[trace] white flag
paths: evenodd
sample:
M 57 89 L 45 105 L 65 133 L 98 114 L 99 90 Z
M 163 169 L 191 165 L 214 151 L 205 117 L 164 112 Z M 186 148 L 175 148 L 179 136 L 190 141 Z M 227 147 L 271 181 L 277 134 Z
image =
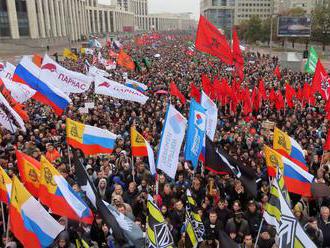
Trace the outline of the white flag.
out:
M 10 91 L 11 95 L 17 102 L 22 103 L 23 103 L 32 97 L 36 92 L 35 90 L 28 86 L 23 84 L 12 81 L 9 79 L 0 77 L 0 80 L 2 80 L 6 88 Z
M 137 102 L 143 104 L 145 104 L 148 99 L 148 97 L 136 90 L 119 83 L 100 76 L 96 76 L 95 79 L 95 93 L 98 94 L 105 95 L 120 99 Z
M 25 132 L 26 130 L 24 123 L 24 122 L 20 116 L 13 110 L 3 95 L 0 92 L 0 124 L 5 128 L 13 133 L 16 132 L 17 129 L 20 128 Z
M 11 80 L 12 80 L 12 78 L 14 74 L 14 72 L 16 68 L 15 66 L 8 62 L 4 63 L 0 63 L 0 78 L 5 78 Z
M 39 79 L 42 81 L 52 85 L 58 88 L 62 91 L 68 94 L 71 93 L 81 93 L 85 92 L 90 88 L 91 82 L 90 78 L 85 75 L 84 74 L 68 70 L 57 63 L 47 55 L 44 56 Z
M 109 77 L 110 75 L 109 73 L 103 70 L 99 69 L 98 68 L 94 66 L 90 66 L 89 69 L 88 76 L 92 77 L 94 80 L 94 77 L 98 75 L 98 76 L 105 77 Z
M 206 109 L 206 114 L 207 118 L 206 123 L 206 134 L 213 142 L 214 138 L 217 125 L 218 110 L 216 104 L 202 91 L 201 99 L 201 103 L 202 107 Z
M 171 105 L 169 105 L 166 116 L 162 132 L 162 135 L 159 149 L 158 154 L 157 164 L 157 168 L 160 169 L 173 179 L 175 178 L 181 147 L 185 133 L 186 128 L 187 124 L 187 120 Z

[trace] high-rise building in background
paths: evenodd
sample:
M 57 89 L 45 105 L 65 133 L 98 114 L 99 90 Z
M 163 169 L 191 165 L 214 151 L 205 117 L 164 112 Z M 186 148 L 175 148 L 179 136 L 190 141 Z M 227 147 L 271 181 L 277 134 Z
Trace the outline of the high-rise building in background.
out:
M 253 16 L 259 16 L 263 20 L 269 18 L 271 14 L 272 4 L 272 0 L 200 0 L 200 11 L 202 15 L 203 15 L 219 28 L 227 32 L 231 30 L 233 25 L 237 25 L 241 22 L 249 19 Z
M 197 22 L 184 13 L 175 15 L 163 13 L 150 15 L 148 9 L 148 0 L 108 0 L 108 4 L 99 4 L 97 0 L 0 0 L 0 39 L 17 39 L 21 38 L 40 39 L 60 39 L 74 41 L 79 40 L 91 34 L 103 34 L 121 32 L 130 32 L 138 30 L 153 30 L 157 31 L 164 30 L 185 30 L 195 28 Z
M 310 15 L 315 7 L 319 4 L 330 4 L 330 0 L 200 0 L 200 13 L 204 16 L 220 29 L 228 33 L 232 28 L 233 25 L 239 25 L 242 21 L 250 19 L 253 16 L 258 16 L 261 20 L 265 20 L 271 17 L 272 14 L 276 15 L 285 14 L 289 9 L 296 8 L 301 8 L 304 10 L 305 14 Z

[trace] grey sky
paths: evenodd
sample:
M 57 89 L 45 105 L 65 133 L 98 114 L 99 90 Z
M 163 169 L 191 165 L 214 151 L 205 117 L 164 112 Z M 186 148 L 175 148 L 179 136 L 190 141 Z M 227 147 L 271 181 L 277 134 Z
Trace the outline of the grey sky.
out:
M 149 9 L 150 13 L 170 12 L 170 13 L 191 12 L 192 12 L 195 18 L 198 19 L 199 15 L 199 0 L 148 0 L 149 4 Z M 99 3 L 105 4 L 109 4 L 112 0 L 98 0 Z
M 185 12 L 191 12 L 193 13 L 195 17 L 199 16 L 199 0 L 149 0 L 149 10 L 151 13 L 160 12 L 168 12 L 172 13 Z

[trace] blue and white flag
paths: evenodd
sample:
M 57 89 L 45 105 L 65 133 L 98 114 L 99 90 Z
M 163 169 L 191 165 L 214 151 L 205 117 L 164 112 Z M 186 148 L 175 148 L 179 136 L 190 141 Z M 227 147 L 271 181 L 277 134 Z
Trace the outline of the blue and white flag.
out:
M 207 115 L 206 124 L 206 134 L 213 142 L 217 125 L 218 110 L 216 105 L 202 90 L 201 99 L 201 105 L 205 110 L 206 108 L 206 117 Z
M 190 107 L 188 123 L 188 128 L 186 141 L 185 152 L 185 159 L 192 162 L 193 167 L 196 168 L 198 163 L 198 159 L 200 154 L 202 150 L 203 143 L 206 130 L 206 110 L 199 104 L 193 99 L 192 99 L 190 103 Z
M 145 84 L 135 81 L 136 80 L 127 79 L 125 85 L 129 87 L 137 90 L 141 92 L 141 93 L 145 93 L 145 90 L 146 92 L 148 88 Z
M 185 133 L 187 122 L 184 116 L 180 115 L 182 114 L 176 110 L 174 106 L 169 105 L 166 116 L 162 132 L 161 140 L 158 152 L 157 167 L 159 169 L 166 173 L 167 175 L 173 179 L 175 178 L 179 157 L 180 152 L 183 140 Z

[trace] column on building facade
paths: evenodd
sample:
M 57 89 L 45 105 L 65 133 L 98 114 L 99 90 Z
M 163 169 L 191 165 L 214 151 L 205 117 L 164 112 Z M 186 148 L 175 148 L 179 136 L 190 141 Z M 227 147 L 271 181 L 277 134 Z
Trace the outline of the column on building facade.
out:
M 80 24 L 80 28 L 81 34 L 85 35 L 86 34 L 85 29 L 84 18 L 83 20 L 84 12 L 82 2 L 83 1 L 79 0 L 78 2 L 80 13 L 79 12 Z
M 57 35 L 56 23 L 56 19 L 54 7 L 54 0 L 48 0 L 50 15 L 51 32 L 51 36 L 54 37 L 58 36 Z
M 102 10 L 102 16 L 101 14 L 102 18 L 102 28 L 101 32 L 104 33 L 108 32 L 106 30 L 105 15 L 106 14 L 104 10 Z
M 81 38 L 81 24 L 80 20 L 79 5 L 80 0 L 75 0 L 75 4 L 76 8 L 75 7 L 76 21 L 76 30 L 77 40 Z
M 112 14 L 113 22 L 113 30 L 114 28 L 113 32 L 116 32 L 117 30 L 117 24 L 116 11 L 113 11 L 113 16 Z
M 90 16 L 90 12 L 89 8 L 86 8 L 85 15 L 86 13 L 86 18 L 87 32 L 88 34 L 92 33 L 91 20 Z
M 66 30 L 66 26 L 67 26 L 65 22 L 65 14 L 63 4 L 64 6 L 64 0 L 63 0 L 59 2 L 59 7 L 60 17 L 61 29 L 62 35 L 64 38 L 67 34 Z
M 50 37 L 51 35 L 51 27 L 50 20 L 49 7 L 48 0 L 42 0 L 43 3 L 44 13 L 45 27 L 46 37 Z
M 39 24 L 39 34 L 40 38 L 45 38 L 46 36 L 45 27 L 44 16 L 43 11 L 42 0 L 36 0 L 37 6 L 37 13 L 38 11 L 37 21 Z
M 38 27 L 37 18 L 36 5 L 35 0 L 27 0 L 26 2 L 27 12 L 29 27 L 30 38 L 35 39 L 39 37 L 39 31 Z
M 83 12 L 84 26 L 85 34 L 88 35 L 89 33 L 89 26 L 87 18 L 87 10 L 86 5 L 87 7 L 87 2 L 86 2 L 84 3 L 83 4 Z
M 17 16 L 15 1 L 11 0 L 6 0 L 7 9 L 8 13 L 8 18 L 10 29 L 10 34 L 11 38 L 16 39 L 20 38 L 19 37 L 18 21 Z
M 57 0 L 54 2 L 55 6 L 55 11 L 56 19 L 57 31 L 57 35 L 60 37 L 62 37 L 62 27 L 61 23 L 60 8 L 59 3 Z
M 78 30 L 77 26 L 78 28 L 77 15 L 77 0 L 71 0 L 72 2 L 72 6 L 73 22 L 73 30 L 72 30 L 74 34 L 74 40 L 77 40 L 79 36 L 78 34 Z
M 91 12 L 92 26 L 91 24 L 92 32 L 93 33 L 97 32 L 96 31 L 95 17 L 94 13 L 94 9 L 92 8 Z
M 108 19 L 107 17 L 108 24 L 108 28 L 107 32 L 111 32 L 111 19 L 110 21 L 111 17 L 111 12 L 109 11 L 107 11 Z
M 68 18 L 69 16 L 68 21 L 69 21 L 68 30 L 70 36 L 70 40 L 75 40 L 74 25 L 73 8 L 73 4 L 72 0 L 66 0 L 68 5 Z

